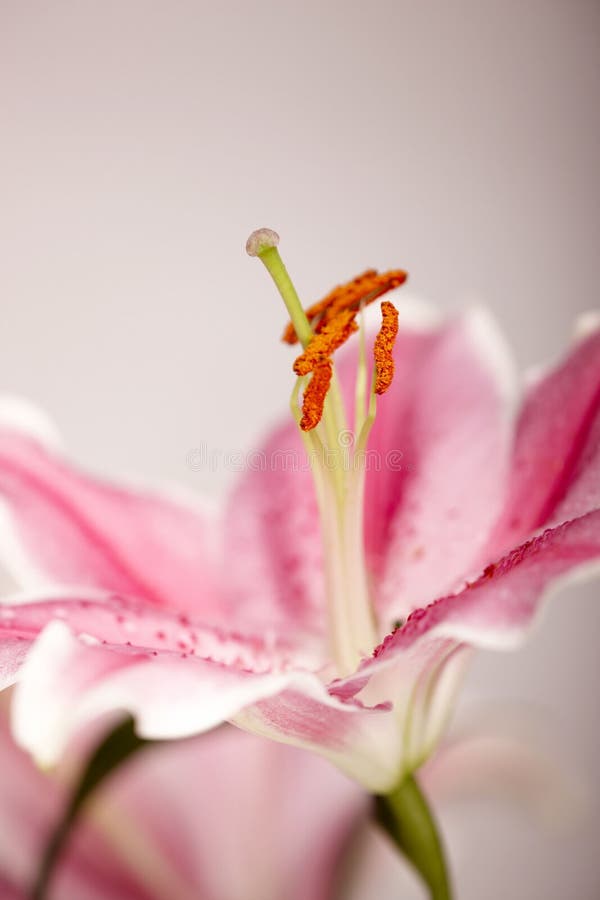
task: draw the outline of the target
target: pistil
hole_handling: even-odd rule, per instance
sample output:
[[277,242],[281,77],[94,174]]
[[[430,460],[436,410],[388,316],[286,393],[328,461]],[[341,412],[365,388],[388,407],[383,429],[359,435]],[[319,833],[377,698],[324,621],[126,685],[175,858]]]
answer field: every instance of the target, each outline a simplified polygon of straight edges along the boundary
[[314,334],[290,277],[277,249],[279,242],[279,235],[271,229],[263,228],[255,231],[250,235],[246,244],[246,252],[252,257],[256,256],[262,261],[273,280],[286,306],[296,334],[304,347],[308,344]]

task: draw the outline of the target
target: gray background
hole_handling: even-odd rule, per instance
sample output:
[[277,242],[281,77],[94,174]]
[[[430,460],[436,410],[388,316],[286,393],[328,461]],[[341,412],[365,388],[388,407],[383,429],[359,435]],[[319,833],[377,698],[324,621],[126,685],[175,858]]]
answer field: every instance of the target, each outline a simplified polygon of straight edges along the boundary
[[[187,451],[203,444],[214,451],[243,451],[286,402],[291,384],[288,353],[276,342],[284,316],[259,266],[242,252],[249,230],[265,224],[279,229],[287,262],[307,300],[368,265],[409,268],[413,290],[449,310],[477,297],[492,306],[523,366],[557,353],[567,339],[574,315],[597,304],[600,191],[597,173],[600,127],[600,6],[592,0],[249,3],[1,0],[0,7],[0,304],[0,377],[4,388],[29,396],[52,413],[76,458],[101,471],[181,482],[217,496],[234,477],[232,471],[192,471]],[[600,752],[596,590],[579,588],[557,600],[527,648],[510,656],[480,656],[462,702],[517,704],[548,724],[548,747],[581,782],[591,798],[565,827],[552,829],[498,804],[443,807],[462,900],[597,898],[600,894],[596,768]],[[420,896],[409,883],[397,896]]]

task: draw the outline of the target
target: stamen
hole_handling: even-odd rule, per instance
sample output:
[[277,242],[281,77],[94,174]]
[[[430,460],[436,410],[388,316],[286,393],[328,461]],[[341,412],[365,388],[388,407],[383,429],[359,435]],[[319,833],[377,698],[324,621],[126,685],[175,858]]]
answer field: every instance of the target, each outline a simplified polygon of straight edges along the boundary
[[332,361],[328,360],[315,367],[312,376],[303,396],[303,414],[299,424],[302,431],[310,431],[318,425],[322,418],[325,398],[330,385],[333,373]]
[[[398,329],[398,314],[392,303],[382,302],[382,323],[374,347],[375,367],[372,380],[367,377],[366,338],[362,327],[355,392],[354,434],[347,429],[344,398],[334,370],[334,354],[358,327],[358,318],[363,307],[404,282],[407,274],[399,270],[379,274],[373,269],[367,270],[347,284],[339,285],[305,311],[277,249],[278,235],[270,229],[260,229],[248,239],[247,249],[250,255],[258,257],[268,270],[287,308],[290,322],[283,339],[292,344],[299,340],[303,346],[293,366],[297,376],[291,398],[292,414],[299,428],[313,474],[321,520],[324,550],[324,569],[331,649],[338,673],[342,675],[352,672],[377,641],[377,631],[370,582],[365,557],[363,503],[367,468],[365,450],[376,412],[377,396],[390,386],[394,372],[393,347]],[[301,390],[303,395],[300,409],[299,397]]]
[[[319,333],[343,310],[350,310],[357,311],[361,305],[365,306],[386,293],[404,283],[408,274],[402,270],[394,270],[379,274],[375,269],[370,269],[345,284],[335,287],[326,297],[309,307],[306,311],[306,316],[315,332]],[[294,326],[291,321],[286,328],[282,340],[293,345],[298,340]]]
[[[348,291],[359,289],[361,284],[366,280],[371,279],[377,275],[376,269],[370,269],[346,283],[335,287],[322,299],[311,305],[306,311],[307,317],[312,324],[318,326],[325,312],[335,304],[342,298],[346,296]],[[296,343],[297,339],[293,324],[289,322],[286,328],[282,340],[287,343],[292,344]]]
[[393,347],[398,331],[398,311],[390,301],[385,301],[381,304],[382,318],[382,324],[375,341],[374,352],[376,374],[374,390],[376,394],[383,394],[391,385],[394,373]]
[[334,352],[348,339],[350,335],[358,329],[355,319],[356,313],[352,311],[347,310],[342,312],[325,327],[320,333],[313,336],[304,352],[296,359],[293,367],[296,374],[300,376],[306,375],[324,363],[330,360]]

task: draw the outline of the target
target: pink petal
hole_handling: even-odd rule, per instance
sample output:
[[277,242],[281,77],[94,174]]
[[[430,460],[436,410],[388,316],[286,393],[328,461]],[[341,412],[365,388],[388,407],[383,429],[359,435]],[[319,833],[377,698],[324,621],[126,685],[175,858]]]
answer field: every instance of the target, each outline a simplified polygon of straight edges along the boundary
[[568,356],[533,385],[528,393],[519,419],[514,450],[509,489],[504,511],[489,545],[488,556],[502,552],[542,526],[582,515],[600,505],[600,331],[596,330],[576,345]]
[[[420,765],[436,744],[452,710],[454,695],[462,679],[467,652],[452,641],[437,640],[395,657],[393,666],[368,666],[351,678],[330,684],[328,701],[308,690],[298,690],[294,686],[242,710],[232,721],[255,733],[314,751],[324,756],[373,793],[387,793],[398,783],[404,773],[410,772]],[[330,701],[335,698],[341,702],[335,707]]]
[[374,653],[374,659],[364,666],[363,674],[369,673],[407,649],[423,641],[447,638],[490,649],[511,649],[521,643],[540,605],[550,592],[563,587],[567,579],[596,574],[600,560],[600,509],[546,531],[515,549],[496,563],[489,566],[481,576],[457,594],[445,597],[412,614],[405,625],[387,637]]
[[314,662],[291,641],[276,640],[266,632],[260,636],[242,635],[213,626],[209,626],[182,613],[171,613],[111,594],[89,592],[87,596],[59,594],[53,597],[18,597],[13,602],[0,605],[0,636],[8,670],[15,670],[21,655],[21,644],[33,641],[46,625],[54,620],[65,622],[74,633],[92,638],[94,642],[121,648],[127,652],[164,653],[184,658],[191,656],[213,659],[221,663],[242,666],[250,671],[264,671],[276,664],[280,666]]
[[352,699],[338,698],[334,693],[326,694],[314,686],[298,683],[244,708],[232,720],[235,724],[256,734],[319,753],[373,793],[386,792],[397,782],[404,762],[401,734],[401,718],[395,716],[390,704],[370,707]]
[[235,615],[242,615],[253,629],[267,624],[282,632],[299,629],[316,636],[322,635],[325,627],[325,603],[323,581],[321,534],[313,480],[298,430],[290,415],[288,421],[269,436],[263,445],[248,458],[248,468],[236,486],[228,503],[225,518],[227,551],[231,564],[226,574],[228,607]]
[[[103,588],[141,599],[155,606],[196,612],[204,617],[219,618],[219,599],[212,557],[211,525],[194,510],[157,494],[141,493],[111,485],[74,469],[38,441],[22,433],[4,428],[0,430],[0,497],[8,506],[17,535],[39,571],[54,582]],[[13,547],[5,545],[0,548],[9,569],[14,560]]]
[[318,757],[254,737],[232,728],[223,728],[203,737],[152,750],[118,781],[107,800],[114,805],[116,814],[127,817],[157,851],[204,900],[246,900],[250,895],[266,900],[325,900],[331,896],[332,882],[340,851],[360,815],[365,812],[366,798],[359,788]]
[[27,900],[27,896],[26,892],[8,881],[4,876],[0,874],[0,896],[2,896],[3,900]]
[[3,633],[2,624],[2,616],[4,609],[0,605],[0,633],[1,637],[0,650],[0,691],[12,685],[16,681],[20,667],[24,662],[31,645],[31,641],[19,634],[14,635]]
[[[471,571],[501,506],[506,480],[511,426],[512,380],[511,362],[495,327],[482,310],[474,310],[432,332],[400,332],[394,355],[396,370],[392,388],[379,400],[376,419],[368,447],[375,461],[367,475],[365,525],[369,561],[377,581],[378,605],[387,625],[443,592],[453,589],[461,578]],[[400,302],[400,321],[402,330],[402,306]]]
[[[8,671],[14,681],[31,641],[36,641],[19,676],[21,682],[31,682],[28,672],[35,671],[33,693],[51,691],[48,704],[43,698],[26,727],[42,732],[48,728],[43,751],[49,760],[58,757],[69,735],[60,722],[61,716],[71,717],[70,702],[88,693],[101,694],[97,709],[83,716],[83,721],[105,711],[123,708],[138,709],[139,700],[155,737],[177,736],[203,730],[218,724],[247,702],[286,685],[288,668],[312,662],[292,645],[267,636],[243,637],[195,622],[183,614],[174,615],[113,596],[100,595],[82,599],[66,597],[25,602],[0,607],[0,636]],[[17,697],[30,691],[20,684]],[[193,711],[189,716],[185,706],[192,705]],[[51,740],[56,740],[56,750],[51,747]],[[156,681],[155,695],[150,686]]]
[[[140,755],[111,777],[79,824],[58,867],[50,896],[57,898],[136,900],[160,897],[182,900],[246,900],[250,895],[266,900],[327,900],[331,895],[339,856],[359,818],[366,813],[366,798],[358,787],[317,757],[252,737],[234,728],[224,728],[200,739],[171,743]],[[0,789],[0,897],[24,899],[49,830],[56,821],[67,796],[63,785],[79,770],[81,746],[72,752],[56,778],[41,773],[9,737],[5,712],[0,709],[0,763],[3,773]]]

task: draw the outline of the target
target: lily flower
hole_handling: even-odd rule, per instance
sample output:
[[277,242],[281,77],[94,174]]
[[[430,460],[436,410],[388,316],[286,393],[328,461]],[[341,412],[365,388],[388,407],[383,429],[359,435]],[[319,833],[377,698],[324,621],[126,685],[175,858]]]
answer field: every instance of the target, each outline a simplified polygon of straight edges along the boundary
[[[198,738],[151,747],[118,771],[90,805],[65,849],[49,887],[47,898],[138,900],[276,900],[332,900],[340,887],[341,865],[367,809],[359,788],[315,755],[259,739],[228,726]],[[6,715],[0,711],[0,759],[3,775],[0,787],[0,893],[4,900],[27,900],[46,843],[61,814],[74,769],[78,768],[81,747],[71,748],[53,775],[41,772],[11,738]]]
[[17,681],[12,725],[18,742],[46,765],[58,759],[70,737],[91,719],[116,708],[130,711],[143,738],[177,738],[205,731],[226,720],[254,733],[318,752],[375,794],[387,794],[429,757],[442,735],[473,648],[508,650],[522,643],[544,599],[574,576],[595,573],[600,555],[600,331],[591,325],[563,359],[529,383],[518,407],[510,359],[489,317],[475,310],[446,322],[411,309],[398,293],[399,331],[395,306],[384,300],[382,325],[375,339],[362,322],[364,306],[404,281],[404,273],[365,273],[304,312],[278,253],[275,233],[262,229],[249,240],[249,251],[265,262],[291,314],[286,340],[302,342],[290,419],[269,435],[236,486],[220,522],[174,497],[116,486],[85,474],[65,461],[40,419],[17,407],[6,410],[0,435],[0,496],[4,499],[3,557],[29,592],[8,601],[0,610],[0,667],[5,685]]

